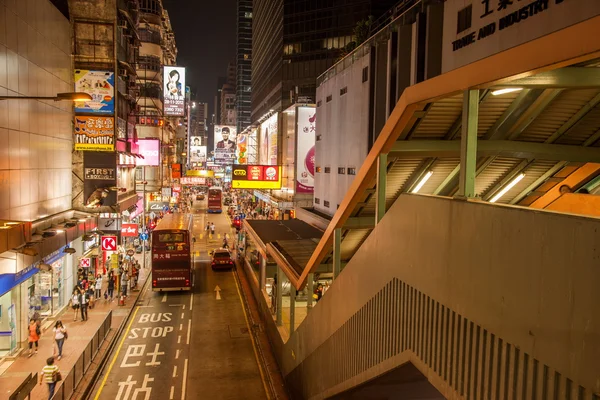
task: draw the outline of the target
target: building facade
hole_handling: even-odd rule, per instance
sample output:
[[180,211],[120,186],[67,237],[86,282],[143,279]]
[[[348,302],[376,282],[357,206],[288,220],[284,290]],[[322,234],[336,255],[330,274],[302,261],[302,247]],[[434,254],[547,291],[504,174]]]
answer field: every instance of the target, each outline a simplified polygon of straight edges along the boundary
[[236,76],[236,103],[235,101],[236,112],[237,132],[241,132],[251,123],[251,70],[252,48],[252,0],[237,0],[237,21]]

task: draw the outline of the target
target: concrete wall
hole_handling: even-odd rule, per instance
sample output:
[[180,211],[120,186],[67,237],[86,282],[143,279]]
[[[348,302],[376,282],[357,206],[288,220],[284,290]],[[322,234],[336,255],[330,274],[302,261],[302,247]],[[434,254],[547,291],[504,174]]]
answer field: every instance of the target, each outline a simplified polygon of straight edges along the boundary
[[[25,100],[0,100],[0,218],[31,221],[69,209],[71,205],[71,161],[73,104],[68,102]],[[71,63],[71,42],[69,21],[47,0],[0,1],[0,95],[13,96],[55,96],[59,92],[73,92],[73,69]]]
[[600,315],[599,268],[600,220],[529,209],[414,195],[401,195],[330,288],[285,345],[282,371],[293,393],[304,398],[320,398],[338,393],[375,377],[405,362],[412,362],[446,398],[467,398],[469,391],[491,393],[485,398],[496,399],[514,391],[519,399],[532,399],[543,392],[550,398],[577,398],[579,386],[587,399],[600,390]]

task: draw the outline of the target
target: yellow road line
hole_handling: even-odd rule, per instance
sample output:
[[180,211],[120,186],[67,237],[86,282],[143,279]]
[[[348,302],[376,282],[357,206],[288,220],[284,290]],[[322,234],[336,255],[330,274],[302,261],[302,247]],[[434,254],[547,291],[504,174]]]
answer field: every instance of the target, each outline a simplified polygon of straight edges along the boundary
[[135,319],[137,313],[139,309],[139,305],[135,311],[128,326],[120,343],[115,354],[103,379],[99,389],[94,399],[94,400],[98,400],[105,385],[108,377],[114,365],[125,340],[127,337],[131,327]]
[[248,317],[244,306],[242,297],[239,285],[236,278],[234,271],[231,271],[233,276],[234,281],[236,285],[237,292],[240,299],[240,302],[251,341],[259,371],[267,399],[270,400],[271,398],[267,385],[265,378],[265,374],[263,371],[261,363],[260,363],[255,341],[249,323]]

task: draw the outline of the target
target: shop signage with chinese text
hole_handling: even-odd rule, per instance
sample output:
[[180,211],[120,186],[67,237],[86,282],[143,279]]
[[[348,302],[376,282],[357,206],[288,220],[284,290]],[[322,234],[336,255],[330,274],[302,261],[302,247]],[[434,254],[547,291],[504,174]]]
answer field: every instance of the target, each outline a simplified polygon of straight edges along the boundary
[[205,185],[206,183],[206,178],[202,177],[181,177],[180,181],[182,185]]
[[234,165],[232,168],[232,189],[281,189],[281,166],[257,165]]
[[138,235],[138,224],[127,223],[123,223],[121,227],[121,236],[126,237],[137,237]]
[[114,117],[75,116],[74,121],[74,149],[86,151],[114,151]]

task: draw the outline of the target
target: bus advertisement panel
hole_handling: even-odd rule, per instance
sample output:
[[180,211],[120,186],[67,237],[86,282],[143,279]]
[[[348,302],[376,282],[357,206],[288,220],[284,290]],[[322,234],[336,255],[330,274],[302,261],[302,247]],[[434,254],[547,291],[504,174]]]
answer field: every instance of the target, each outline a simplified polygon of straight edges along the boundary
[[153,291],[163,291],[190,290],[192,285],[191,240],[191,233],[192,219],[190,215],[186,214],[167,214],[159,222],[152,233],[152,287]]
[[222,213],[222,189],[219,187],[210,187],[208,191],[208,213]]

